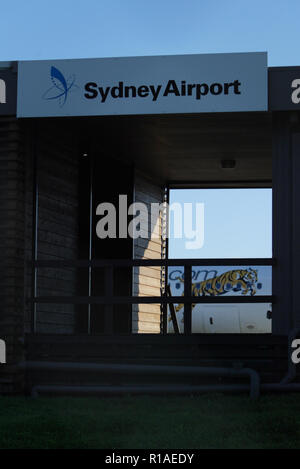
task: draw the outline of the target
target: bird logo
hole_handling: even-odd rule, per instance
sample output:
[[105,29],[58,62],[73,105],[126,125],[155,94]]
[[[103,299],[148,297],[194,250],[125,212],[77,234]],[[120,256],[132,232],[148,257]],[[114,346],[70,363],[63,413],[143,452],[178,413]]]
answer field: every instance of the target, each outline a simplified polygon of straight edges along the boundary
[[43,94],[42,98],[46,100],[58,100],[60,108],[64,106],[67,100],[69,93],[74,90],[79,88],[75,83],[75,79],[76,79],[75,75],[71,75],[66,79],[63,74],[57,67],[51,66],[50,75],[52,83],[52,86]]

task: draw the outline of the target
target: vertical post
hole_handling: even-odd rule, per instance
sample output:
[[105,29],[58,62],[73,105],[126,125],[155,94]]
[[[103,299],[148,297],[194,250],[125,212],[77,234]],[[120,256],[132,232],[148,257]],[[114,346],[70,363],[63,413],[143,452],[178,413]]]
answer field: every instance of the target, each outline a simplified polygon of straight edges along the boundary
[[[192,266],[190,265],[185,265],[184,268],[184,297],[191,297],[192,293]],[[186,303],[185,301],[184,306],[184,334],[189,335],[191,334],[192,330],[192,304],[190,303]]]
[[273,217],[273,256],[276,260],[276,264],[272,270],[272,292],[276,297],[276,301],[273,305],[272,310],[272,334],[287,335],[289,331],[293,326],[292,312],[293,306],[292,271],[293,259],[293,235],[294,215],[293,210],[294,206],[293,193],[294,190],[293,165],[294,156],[291,147],[291,132],[290,113],[273,112],[273,124],[272,175]]
[[[37,247],[38,239],[38,211],[39,207],[38,200],[39,195],[38,178],[37,148],[37,144],[36,140],[37,136],[36,127],[36,122],[33,122],[34,129],[31,135],[32,141],[32,209],[32,275],[31,292],[31,296],[32,300],[37,296],[37,269],[35,263],[37,261],[38,253]],[[31,333],[35,334],[37,330],[37,306],[35,301],[32,301],[31,317]]]
[[[92,250],[93,244],[92,246],[93,234],[93,182],[94,156],[94,152],[90,155],[90,199],[89,212],[90,210],[89,217],[89,263],[92,259]],[[92,294],[92,268],[89,264],[88,273],[88,297],[90,298]],[[89,302],[88,306],[87,329],[88,336],[91,334],[91,305]]]
[[[106,265],[105,268],[105,294],[106,298],[111,299],[113,296],[114,291],[113,278],[113,273],[114,273],[112,265]],[[113,334],[113,304],[106,304],[105,307],[105,325],[104,330],[105,334]]]
[[[163,289],[163,296],[166,297],[168,293],[168,266],[167,262],[168,258],[168,243],[169,231],[168,233],[169,227],[169,188],[167,185],[164,190],[164,213],[162,219],[163,223],[162,244],[164,249],[164,253],[165,263],[163,268],[162,268],[164,276],[163,280],[164,282]],[[168,305],[163,303],[162,310],[162,332],[165,336],[167,334],[168,318]]]
[[[162,305],[162,331],[163,335],[166,335],[167,333],[168,317],[168,307],[167,303],[166,303]],[[162,292],[162,296],[165,297],[167,297],[168,293],[168,268],[167,264],[165,264],[164,271],[164,287]]]
[[293,191],[292,194],[293,198],[292,203],[293,210],[292,229],[292,245],[293,249],[292,254],[292,288],[293,292],[292,299],[292,326],[298,329],[300,326],[300,298],[298,290],[299,288],[299,276],[300,254],[299,244],[300,236],[300,223],[299,219],[300,201],[300,188],[299,184],[300,178],[300,123],[297,118],[297,126],[294,130],[291,137],[291,149],[293,157],[292,176]]

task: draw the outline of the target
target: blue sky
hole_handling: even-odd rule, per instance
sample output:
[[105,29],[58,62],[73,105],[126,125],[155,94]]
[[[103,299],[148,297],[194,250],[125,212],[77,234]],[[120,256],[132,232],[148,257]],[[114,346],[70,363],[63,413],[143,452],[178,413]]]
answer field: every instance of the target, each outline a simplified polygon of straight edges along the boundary
[[272,189],[195,189],[193,190],[172,190],[170,194],[170,204],[180,203],[183,209],[183,203],[193,203],[192,228],[196,227],[195,218],[196,214],[195,203],[204,203],[204,239],[203,246],[198,249],[186,249],[187,238],[178,239],[174,238],[174,217],[170,216],[169,258],[257,258],[272,257]]
[[290,65],[300,65],[299,46],[299,30],[300,4],[299,0],[216,0],[212,2],[197,0],[98,0],[83,1],[79,0],[10,0],[1,3],[0,60],[41,59],[152,55],[263,51],[268,51],[269,66]]

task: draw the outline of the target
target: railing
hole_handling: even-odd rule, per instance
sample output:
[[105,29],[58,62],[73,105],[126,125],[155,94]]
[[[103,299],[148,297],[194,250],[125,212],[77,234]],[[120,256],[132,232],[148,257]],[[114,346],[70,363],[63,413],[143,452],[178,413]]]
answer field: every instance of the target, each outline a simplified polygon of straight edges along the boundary
[[[84,304],[88,305],[97,304],[105,305],[105,314],[107,318],[105,334],[113,334],[112,311],[113,305],[122,304],[160,304],[162,309],[162,333],[167,334],[167,327],[168,313],[167,308],[168,304],[184,304],[184,334],[192,334],[192,305],[202,303],[274,303],[274,295],[242,296],[227,295],[223,296],[196,296],[192,294],[192,266],[271,266],[275,264],[274,259],[258,258],[242,259],[118,259],[96,260],[38,260],[33,262],[34,282],[33,295],[31,299],[32,305],[31,330],[34,334],[37,330],[37,315],[36,304],[40,303],[65,304]],[[94,268],[103,268],[105,273],[105,296],[96,296],[92,295],[84,296],[37,296],[37,290],[36,286],[37,272],[38,268],[85,268],[90,270]],[[121,267],[160,267],[165,269],[165,280],[161,296],[114,296],[114,269]],[[184,292],[183,296],[168,296],[168,268],[172,266],[183,266]],[[90,332],[90,324],[87,331]],[[90,285],[88,291],[91,292]]]

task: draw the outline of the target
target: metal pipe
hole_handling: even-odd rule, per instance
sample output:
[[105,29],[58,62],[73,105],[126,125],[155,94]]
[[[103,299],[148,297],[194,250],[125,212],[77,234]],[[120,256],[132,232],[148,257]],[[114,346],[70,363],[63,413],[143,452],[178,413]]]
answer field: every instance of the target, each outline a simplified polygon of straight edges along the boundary
[[130,373],[153,373],[167,375],[177,374],[186,375],[208,376],[237,377],[248,377],[250,380],[250,396],[253,400],[259,397],[260,387],[260,377],[256,371],[248,368],[235,369],[233,368],[209,367],[185,366],[150,365],[118,364],[108,364],[68,362],[37,362],[29,361],[21,363],[20,367],[31,370],[76,371],[83,371],[88,372],[93,371],[97,372]]
[[[155,395],[168,394],[196,394],[213,392],[216,393],[224,393],[228,392],[233,393],[245,392],[249,390],[247,385],[236,385],[172,385],[174,386],[166,385],[139,385],[141,386],[133,385],[116,386],[104,385],[88,386],[44,385],[38,385],[33,387],[31,393],[32,397],[38,397],[39,393],[58,394],[81,394],[111,395],[134,394],[151,394]],[[276,383],[270,384],[262,384],[260,388],[262,392],[300,392],[300,384],[293,384],[283,385]]]
[[[32,165],[32,242],[31,249],[32,247],[31,257],[32,261],[31,272],[31,297],[34,298],[37,296],[37,268],[35,263],[38,259],[38,229],[39,207],[39,185],[38,166],[37,143],[37,137],[38,133],[36,120],[33,124],[33,129],[31,137],[32,139],[31,147]],[[31,331],[34,335],[37,331],[37,305],[33,302],[31,305],[31,316],[30,323]]]
[[268,384],[265,384],[261,385],[261,390],[263,391],[267,391],[286,392],[299,392],[300,390],[300,383],[281,384],[279,383],[272,383]]
[[38,397],[39,393],[56,394],[81,394],[111,395],[134,394],[149,394],[153,395],[172,394],[183,394],[204,393],[213,392],[217,393],[232,392],[247,392],[249,388],[247,385],[165,385],[114,385],[78,386],[54,385],[40,385],[32,387],[31,397]]

